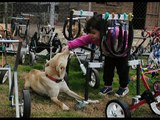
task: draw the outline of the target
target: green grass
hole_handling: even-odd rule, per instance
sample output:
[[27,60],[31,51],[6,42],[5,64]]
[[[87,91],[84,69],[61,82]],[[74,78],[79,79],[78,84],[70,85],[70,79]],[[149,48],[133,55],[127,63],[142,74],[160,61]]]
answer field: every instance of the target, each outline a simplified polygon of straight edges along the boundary
[[[40,96],[33,92],[31,92],[31,106],[32,104],[31,113],[31,117],[36,118],[75,118],[96,117],[104,117],[104,109],[107,102],[108,101],[112,99],[115,99],[114,95],[107,96],[105,97],[101,96],[98,94],[99,90],[103,87],[103,80],[102,78],[103,74],[102,69],[99,69],[100,81],[100,85],[98,89],[94,89],[90,87],[89,88],[89,98],[101,100],[101,105],[89,105],[84,108],[84,109],[80,110],[76,110],[74,109],[75,101],[74,99],[69,97],[63,93],[59,95],[59,99],[66,103],[70,106],[71,111],[63,111],[56,105],[51,101],[49,97],[44,96]],[[69,79],[68,84],[70,88],[70,89],[83,96],[85,91],[85,84],[86,76],[84,76],[81,70],[77,60],[77,59],[73,57],[70,59],[69,70],[69,76],[68,74]],[[15,107],[10,107],[10,102],[8,98],[9,94],[8,81],[5,82],[7,83],[0,85],[0,94],[1,98],[0,107],[0,117],[15,117]],[[21,95],[21,91],[23,88],[24,81],[20,76],[25,72],[29,72],[31,69],[36,68],[34,69],[44,70],[45,58],[45,56],[40,56],[37,62],[38,63],[31,66],[30,66],[26,63],[27,64],[19,65],[18,68],[18,81],[19,95]],[[153,115],[147,104],[146,104],[139,107],[133,112],[132,113],[132,117],[158,117],[154,115]],[[136,94],[136,81],[132,81],[129,83],[129,87],[130,91],[126,98],[122,98],[129,104],[131,104],[131,100]],[[115,73],[114,81],[113,84],[114,92],[118,89],[119,85],[119,82],[117,73]],[[7,56],[8,58],[8,62],[11,66],[13,69],[15,57],[13,56]],[[144,87],[140,81],[140,93],[144,92]],[[131,70],[130,68],[130,76],[134,75],[136,74],[136,70]],[[148,81],[149,85],[152,86],[154,81],[154,79],[150,80],[152,81]],[[91,112],[91,111],[95,111],[96,112]],[[99,116],[97,115],[102,114]]]

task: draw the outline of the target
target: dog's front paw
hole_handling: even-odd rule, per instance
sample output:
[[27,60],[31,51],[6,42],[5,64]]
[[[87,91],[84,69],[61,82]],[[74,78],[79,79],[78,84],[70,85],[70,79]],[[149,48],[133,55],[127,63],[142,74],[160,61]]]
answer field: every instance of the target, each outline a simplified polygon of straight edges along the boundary
[[69,107],[64,104],[62,107],[63,110],[69,110]]

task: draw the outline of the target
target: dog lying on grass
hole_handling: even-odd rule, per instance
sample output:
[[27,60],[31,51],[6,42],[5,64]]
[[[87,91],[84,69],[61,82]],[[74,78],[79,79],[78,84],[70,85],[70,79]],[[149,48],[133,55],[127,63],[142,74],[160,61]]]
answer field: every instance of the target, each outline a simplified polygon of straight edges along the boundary
[[[85,98],[81,96],[69,89],[65,80],[64,81],[64,77],[66,73],[66,69],[68,61],[68,59],[71,54],[71,52],[67,50],[64,51],[60,53],[58,53],[51,59],[45,64],[45,71],[42,71],[35,69],[32,70],[24,76],[25,81],[24,85],[24,89],[26,89],[30,88],[37,93],[41,95],[48,95],[51,99],[52,101],[58,105],[64,110],[69,110],[69,107],[62,102],[63,101],[58,100],[58,96],[60,92],[63,92],[76,99],[81,101]],[[89,103],[97,103],[100,101],[96,100],[88,100]]]

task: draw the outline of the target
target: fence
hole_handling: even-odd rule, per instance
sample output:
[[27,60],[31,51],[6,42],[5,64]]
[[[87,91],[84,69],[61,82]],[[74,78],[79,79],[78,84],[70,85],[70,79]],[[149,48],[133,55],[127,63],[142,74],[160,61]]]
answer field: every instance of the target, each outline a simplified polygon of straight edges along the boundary
[[[160,22],[159,17],[160,19],[160,2],[87,2],[38,2],[0,2],[0,23],[5,23],[5,27],[9,28],[7,26],[11,21],[11,17],[16,16],[22,16],[29,17],[30,19],[30,26],[34,26],[36,32],[37,31],[38,31],[41,25],[45,25],[48,23],[52,23],[54,20],[54,24],[61,23],[65,22],[65,18],[69,16],[69,12],[73,9],[82,10],[80,9],[87,10],[93,10],[98,12],[99,13],[105,13],[106,11],[110,12],[125,13],[123,12],[129,13],[129,12],[133,13],[134,16],[133,23],[135,29],[143,29],[144,27],[148,27],[152,28],[152,26],[159,26]],[[55,3],[54,9],[51,8],[54,7],[50,4],[52,4]]]

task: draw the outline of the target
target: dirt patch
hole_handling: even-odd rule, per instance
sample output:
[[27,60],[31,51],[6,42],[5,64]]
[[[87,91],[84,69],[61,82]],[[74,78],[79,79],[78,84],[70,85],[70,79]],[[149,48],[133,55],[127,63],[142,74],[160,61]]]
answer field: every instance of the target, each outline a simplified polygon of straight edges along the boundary
[[[93,103],[85,105],[86,106],[80,109],[77,109],[76,106],[76,100],[73,99],[66,95],[62,93],[59,97],[59,100],[63,101],[68,107],[69,105],[70,110],[68,111],[64,111],[58,106],[54,103],[48,98],[43,98],[39,96],[39,99],[36,99],[34,98],[38,96],[32,94],[32,115],[33,119],[35,117],[59,117],[57,118],[61,117],[68,118],[73,117],[77,118],[81,117],[86,118],[105,118],[105,108],[108,101],[112,99],[116,99],[117,98],[113,95],[108,95],[101,97],[103,98],[97,99],[101,102],[97,103]],[[127,97],[121,98],[124,99],[129,103],[131,102],[131,98],[126,96]]]

